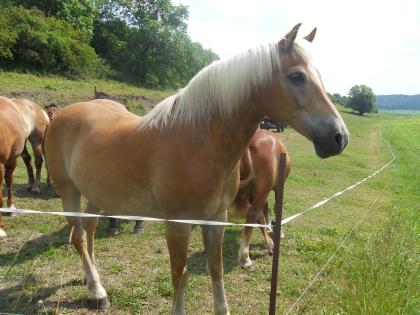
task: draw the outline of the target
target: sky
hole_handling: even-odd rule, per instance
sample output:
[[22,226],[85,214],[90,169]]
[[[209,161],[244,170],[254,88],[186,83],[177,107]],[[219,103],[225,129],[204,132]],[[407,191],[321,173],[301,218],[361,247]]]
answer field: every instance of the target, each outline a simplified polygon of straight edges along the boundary
[[193,41],[199,42],[206,48],[210,48],[222,58],[229,57],[248,49],[263,44],[277,42],[297,23],[302,23],[298,36],[304,37],[316,26],[317,34],[313,43],[314,64],[321,73],[324,84],[328,92],[346,95],[353,85],[365,84],[372,88],[375,94],[420,94],[420,0],[350,0],[293,0],[289,1],[271,0],[172,0],[174,4],[183,4],[189,7],[188,31]]

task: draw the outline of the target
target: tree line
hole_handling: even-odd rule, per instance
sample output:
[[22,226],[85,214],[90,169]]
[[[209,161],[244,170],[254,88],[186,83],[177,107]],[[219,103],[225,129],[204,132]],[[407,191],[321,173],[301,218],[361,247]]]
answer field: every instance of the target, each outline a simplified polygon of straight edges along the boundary
[[0,67],[4,69],[56,74],[76,79],[91,77],[107,77],[156,88],[177,88],[186,84],[198,71],[219,57],[209,49],[204,49],[200,43],[192,41],[187,32],[188,8],[183,5],[176,5],[168,0],[4,0],[0,4]]
[[333,103],[338,104],[351,109],[361,115],[365,113],[377,113],[378,111],[376,103],[376,97],[372,89],[365,85],[354,85],[349,91],[348,96],[343,96],[338,93],[331,94],[327,93]]
[[420,110],[420,94],[412,95],[395,94],[393,95],[377,95],[377,101],[378,107],[382,109],[395,110]]

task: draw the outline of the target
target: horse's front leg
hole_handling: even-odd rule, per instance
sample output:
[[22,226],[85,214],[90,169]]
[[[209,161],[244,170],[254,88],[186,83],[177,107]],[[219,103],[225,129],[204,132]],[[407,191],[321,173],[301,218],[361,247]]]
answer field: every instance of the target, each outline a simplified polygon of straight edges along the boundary
[[[3,188],[4,170],[4,165],[2,164],[0,164],[0,206],[2,209],[3,205],[3,194],[2,190]],[[4,224],[3,219],[2,212],[0,212],[0,239],[5,238],[7,235],[4,230]]]
[[[229,310],[225,294],[223,278],[223,262],[222,249],[225,226],[202,225],[202,231],[203,239],[205,247],[205,251],[207,256],[208,266],[212,281],[214,305],[215,313],[222,315],[229,314]],[[225,222],[227,214],[225,210],[223,214],[213,220]]]
[[7,206],[10,208],[14,208],[13,191],[12,192],[13,177],[14,169],[15,171],[17,164],[17,160],[13,160],[6,164],[5,169],[5,179],[7,190],[8,197],[7,202]]
[[[87,301],[89,307],[97,309],[104,309],[110,306],[107,294],[101,283],[100,278],[94,263],[93,256],[93,237],[94,227],[96,227],[96,222],[92,219],[86,219],[84,225],[81,217],[66,217],[70,228],[70,240],[78,252],[81,258],[89,291],[89,295]],[[80,212],[81,196],[79,191],[72,184],[59,187],[59,191],[62,197],[63,209],[65,211],[69,211]],[[90,206],[88,202],[88,210]]]
[[186,270],[187,260],[187,253],[190,239],[191,225],[187,224],[170,222],[166,222],[166,236],[170,259],[172,282],[174,290],[173,304],[172,309],[172,315],[185,314],[184,293],[187,280],[187,274]]

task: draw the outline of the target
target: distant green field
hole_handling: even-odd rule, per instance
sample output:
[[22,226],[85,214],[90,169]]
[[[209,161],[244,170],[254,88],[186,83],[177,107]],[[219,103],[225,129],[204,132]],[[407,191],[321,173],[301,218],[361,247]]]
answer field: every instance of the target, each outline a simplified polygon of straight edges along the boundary
[[[323,160],[316,157],[312,144],[290,128],[278,135],[286,144],[292,159],[292,171],[285,188],[285,217],[297,213],[366,177],[391,160],[388,140],[398,159],[382,173],[319,208],[308,213],[284,226],[285,238],[282,242],[278,297],[278,314],[284,314],[292,306],[315,275],[324,265],[348,235],[347,240],[313,285],[291,311],[290,314],[417,314],[419,308],[419,271],[418,250],[420,190],[420,116],[383,113],[363,117],[342,111],[343,117],[351,133],[349,145],[340,156]],[[87,289],[83,284],[83,272],[80,260],[74,248],[68,245],[68,231],[63,217],[34,215],[20,215],[6,219],[8,238],[0,242],[0,312],[28,314],[92,314],[86,308]],[[122,234],[115,237],[106,237],[106,221],[102,220],[98,228],[95,251],[99,273],[113,305],[105,314],[170,314],[173,292],[163,223],[147,223],[141,237],[131,234],[134,222],[121,222]],[[252,270],[242,270],[237,263],[237,253],[242,230],[236,227],[228,227],[225,232],[224,251],[225,286],[228,301],[232,314],[266,314],[268,309],[271,269],[271,258],[267,253],[259,231],[254,231],[251,248]],[[106,81],[76,82],[53,78],[41,78],[23,75],[0,73],[0,92],[9,95],[13,92],[58,98],[62,93],[69,103],[80,97],[88,98],[95,84],[107,92],[123,95],[143,95],[157,99],[166,95],[170,91],[150,91]],[[207,273],[200,229],[196,228],[192,233],[188,264],[189,277],[186,294],[186,309],[188,314],[212,314],[213,308],[210,279]],[[26,172],[21,162],[16,174],[14,188],[17,207],[44,210],[61,210],[61,203],[43,183],[41,196],[25,192]],[[269,204],[275,203],[271,194]]]
[[397,115],[420,115],[420,110],[388,110],[380,109],[380,112],[383,113]]

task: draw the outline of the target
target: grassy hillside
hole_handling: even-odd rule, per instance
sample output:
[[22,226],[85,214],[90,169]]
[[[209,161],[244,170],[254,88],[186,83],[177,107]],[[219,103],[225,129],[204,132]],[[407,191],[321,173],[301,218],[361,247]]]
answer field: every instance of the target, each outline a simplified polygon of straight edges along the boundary
[[[420,142],[418,131],[420,127],[420,116],[380,114],[361,117],[347,112],[340,108],[351,134],[349,147],[339,156],[323,160],[316,158],[312,144],[289,128],[279,135],[286,145],[292,158],[292,170],[285,189],[285,217],[294,214],[370,175],[391,159],[387,144],[388,139],[398,158],[388,169],[372,179],[315,210],[284,226],[286,237],[282,240],[278,300],[279,315],[285,313],[295,302],[318,271],[322,268],[346,237],[345,242],[314,284],[290,312],[294,314],[413,314],[419,309],[418,222],[420,179],[419,166]],[[34,314],[57,313],[90,314],[86,307],[87,288],[82,284],[83,274],[79,257],[73,247],[68,245],[68,231],[63,217],[19,215],[13,218],[6,218],[8,239],[0,242],[0,312]],[[121,222],[122,234],[111,238],[106,236],[106,220],[101,220],[98,230],[95,250],[99,273],[111,299],[112,307],[106,314],[169,314],[172,301],[172,289],[167,249],[164,234],[164,225],[160,223],[145,223],[145,232],[139,237],[132,234],[133,222]],[[253,267],[249,270],[242,270],[236,262],[241,228],[227,227],[225,235],[224,250],[225,283],[227,298],[232,314],[267,314],[268,307],[271,267],[271,259],[264,247],[264,242],[258,230],[254,231],[251,248]],[[62,94],[88,98],[95,84],[110,94],[135,95],[144,93],[157,99],[166,92],[154,92],[102,81],[80,83],[53,78],[51,82],[31,76],[25,77],[15,74],[0,74],[0,88],[2,93],[30,93],[55,97]],[[188,314],[212,314],[211,284],[206,268],[200,229],[196,228],[192,233],[188,264],[189,277],[186,294],[186,308]],[[44,184],[40,197],[25,192],[26,172],[21,162],[16,174],[14,187],[17,207],[45,210],[61,210],[61,203]],[[22,83],[22,78],[33,78],[33,82]],[[48,90],[47,85],[53,86],[55,90]]]
[[55,103],[60,106],[64,106],[75,102],[90,100],[94,98],[94,87],[96,86],[98,90],[103,91],[112,96],[119,99],[121,102],[126,101],[129,105],[131,110],[138,113],[143,113],[148,110],[155,104],[173,92],[170,90],[154,90],[142,88],[115,81],[107,80],[97,80],[75,81],[56,76],[38,76],[30,74],[26,74],[0,71],[0,95],[12,98],[27,98],[36,102],[42,106],[48,103]]

